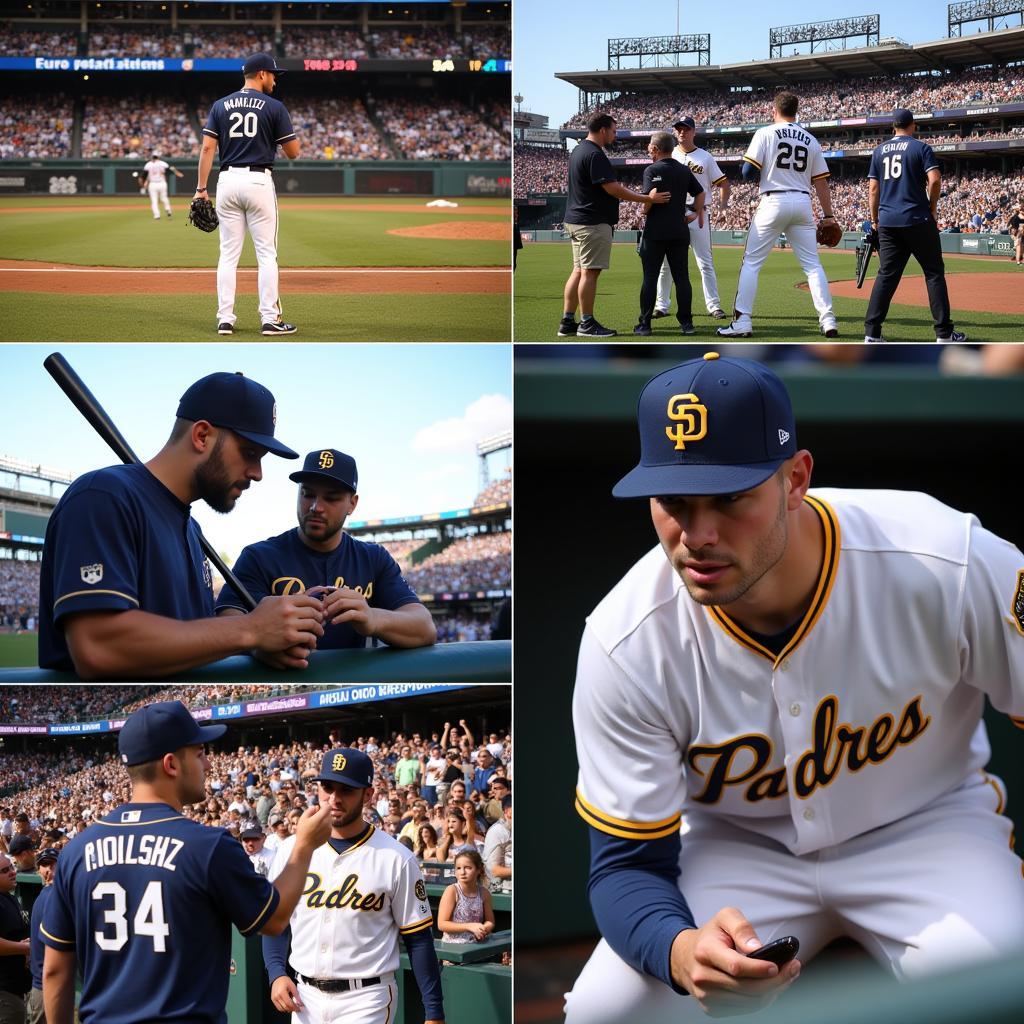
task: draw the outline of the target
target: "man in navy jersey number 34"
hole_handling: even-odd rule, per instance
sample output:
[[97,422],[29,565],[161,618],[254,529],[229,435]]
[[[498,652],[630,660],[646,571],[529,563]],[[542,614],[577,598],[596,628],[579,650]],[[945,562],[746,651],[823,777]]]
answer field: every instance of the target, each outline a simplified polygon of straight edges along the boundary
[[217,273],[218,301],[218,335],[234,334],[235,315],[236,271],[247,229],[252,236],[258,264],[259,309],[262,335],[293,334],[297,327],[283,322],[280,300],[277,255],[278,208],[272,172],[278,144],[288,159],[295,159],[301,150],[285,106],[271,96],[279,73],[283,73],[271,55],[260,53],[249,58],[243,67],[244,88],[213,102],[204,130],[199,162],[196,197],[207,196],[207,184],[215,153],[219,147],[220,163],[216,207],[220,225],[220,255]]

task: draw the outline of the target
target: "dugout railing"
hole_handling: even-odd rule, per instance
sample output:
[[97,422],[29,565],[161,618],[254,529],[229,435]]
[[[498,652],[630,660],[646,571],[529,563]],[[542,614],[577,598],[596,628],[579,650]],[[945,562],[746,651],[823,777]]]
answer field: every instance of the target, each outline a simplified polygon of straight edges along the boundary
[[[404,196],[428,199],[444,197],[506,198],[511,195],[511,161],[379,160],[370,161],[297,159],[277,161],[273,172],[278,199],[290,196],[336,196],[355,197]],[[0,163],[0,196],[106,196],[137,197],[143,210],[150,198],[139,190],[142,160],[63,159],[59,160],[5,160]],[[168,175],[169,196],[191,199],[197,179],[197,159],[169,159],[170,164],[186,176],[181,179]],[[208,189],[215,199],[218,170],[212,169]]]
[[[366,683],[511,683],[511,640],[490,640],[442,644],[414,649],[382,648],[321,651],[314,652],[306,670],[273,671],[247,655],[234,656],[173,676],[168,682],[193,683],[275,683],[279,684]],[[0,669],[0,683],[55,683],[82,682],[74,673],[32,668]]]

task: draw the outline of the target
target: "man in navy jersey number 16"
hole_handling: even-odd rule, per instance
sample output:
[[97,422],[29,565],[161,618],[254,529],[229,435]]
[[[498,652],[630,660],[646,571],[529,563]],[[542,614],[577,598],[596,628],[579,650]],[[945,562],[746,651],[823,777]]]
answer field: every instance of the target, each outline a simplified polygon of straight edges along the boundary
[[909,258],[913,255],[923,270],[938,342],[964,342],[967,335],[953,330],[936,214],[942,176],[931,147],[915,138],[916,123],[910,110],[898,109],[893,112],[894,138],[878,146],[872,156],[868,173],[871,228],[878,234],[879,271],[874,283],[865,319],[865,342],[882,342],[881,329]]
[[130,715],[119,735],[119,751],[132,783],[132,799],[80,833],[62,850],[41,927],[45,951],[41,986],[48,1024],[73,1024],[76,969],[81,975],[80,1024],[137,1024],[141,1021],[186,1021],[190,1024],[225,1024],[233,925],[245,936],[258,933],[276,935],[284,931],[301,894],[313,851],[327,840],[332,826],[328,804],[302,814],[286,865],[273,884],[254,870],[240,843],[225,830],[202,825],[183,816],[183,806],[205,800],[208,761],[205,745],[225,733],[225,725],[200,727],[179,700],[147,705]]
[[271,55],[262,53],[250,57],[243,66],[244,87],[214,102],[204,128],[199,163],[196,197],[207,196],[207,184],[215,152],[219,149],[220,162],[216,205],[220,226],[220,255],[217,273],[218,299],[218,335],[234,334],[235,314],[236,271],[247,229],[253,240],[258,266],[259,309],[262,335],[293,334],[297,327],[283,322],[280,300],[277,255],[278,208],[272,173],[278,144],[288,159],[295,159],[301,150],[285,106],[272,97],[277,75],[283,73]]
[[[437,633],[431,616],[402,576],[401,569],[384,547],[355,539],[341,529],[358,504],[358,475],[354,458],[333,448],[309,452],[301,470],[289,475],[299,486],[297,510],[298,527],[243,549],[234,567],[237,577],[257,600],[268,595],[308,594],[323,601],[323,636],[307,645],[276,652],[253,652],[262,662],[277,668],[305,667],[313,643],[320,649],[363,647],[374,638],[392,646],[410,648],[434,644]],[[240,614],[245,610],[233,588],[226,583],[217,602],[218,615]]]

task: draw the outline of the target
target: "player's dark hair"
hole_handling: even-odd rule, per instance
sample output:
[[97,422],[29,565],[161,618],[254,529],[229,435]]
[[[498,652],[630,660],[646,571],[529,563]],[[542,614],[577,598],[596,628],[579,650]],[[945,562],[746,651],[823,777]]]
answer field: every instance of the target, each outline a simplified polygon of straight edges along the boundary
[[594,115],[589,121],[587,126],[590,133],[595,133],[614,126],[616,123],[616,119],[610,115],[605,113],[600,113]]
[[127,766],[126,770],[133,785],[140,784],[152,784],[157,780],[162,763],[162,757],[161,759],[142,763],[140,764]]
[[178,417],[176,418],[169,438],[167,444],[174,444],[183,439],[186,434],[190,431],[194,423],[194,421]]
[[795,117],[797,113],[799,104],[799,99],[795,94],[787,92],[781,92],[774,97],[774,107],[783,117]]

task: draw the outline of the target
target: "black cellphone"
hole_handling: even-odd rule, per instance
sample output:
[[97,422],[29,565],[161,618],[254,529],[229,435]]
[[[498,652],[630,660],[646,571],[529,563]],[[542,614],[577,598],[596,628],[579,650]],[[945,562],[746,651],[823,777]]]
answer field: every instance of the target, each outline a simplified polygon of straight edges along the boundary
[[795,957],[799,950],[799,940],[793,936],[786,936],[775,940],[746,955],[751,958],[769,961],[780,967],[787,963]]

